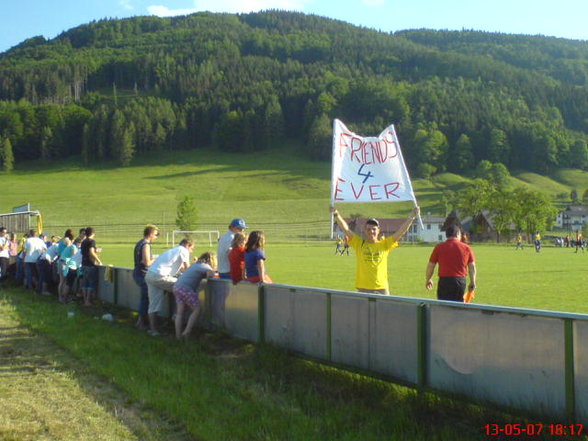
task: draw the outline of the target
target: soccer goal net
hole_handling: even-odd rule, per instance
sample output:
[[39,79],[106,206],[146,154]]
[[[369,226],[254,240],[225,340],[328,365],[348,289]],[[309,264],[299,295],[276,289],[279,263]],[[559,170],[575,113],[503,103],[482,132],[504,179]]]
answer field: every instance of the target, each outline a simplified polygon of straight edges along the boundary
[[[189,238],[193,240],[197,245],[207,243],[209,247],[213,247],[213,245],[216,245],[220,237],[220,233],[218,230],[202,231],[196,231],[174,230],[171,235],[171,245],[177,245],[181,240],[185,238]],[[167,242],[168,247],[170,245],[169,240]]]

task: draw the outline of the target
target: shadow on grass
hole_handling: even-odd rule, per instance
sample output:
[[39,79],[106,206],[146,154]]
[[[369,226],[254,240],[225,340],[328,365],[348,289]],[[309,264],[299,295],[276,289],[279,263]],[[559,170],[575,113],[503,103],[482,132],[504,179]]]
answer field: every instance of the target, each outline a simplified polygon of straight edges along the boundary
[[[72,440],[79,428],[75,423],[87,419],[86,408],[78,409],[79,402],[71,399],[78,387],[89,403],[95,403],[110,416],[109,420],[99,423],[113,427],[121,424],[133,435],[132,439],[148,441],[190,441],[194,439],[181,425],[152,410],[144,403],[133,400],[108,379],[96,374],[87,365],[51,340],[8,317],[7,310],[14,308],[17,316],[29,314],[37,306],[43,307],[48,303],[46,298],[42,299],[20,290],[12,290],[0,293],[0,320],[0,381],[19,397],[23,402],[14,406],[25,406],[37,416],[37,423],[44,428],[43,439],[60,439],[63,435]],[[37,428],[27,426],[27,417],[20,412],[14,415],[3,413],[8,427],[0,429],[0,440],[7,433],[13,441],[31,439],[39,435]],[[48,385],[34,400],[35,391],[28,390],[37,383]],[[71,417],[66,430],[58,415],[64,413]],[[129,440],[128,436],[121,435],[110,440]],[[97,433],[95,439],[104,439],[105,433]],[[120,429],[109,429],[107,433],[119,433]]]
[[[80,157],[72,157],[57,161],[50,161],[32,160],[22,164],[12,173],[17,174],[22,173],[27,175],[41,174],[45,175],[69,172],[128,170],[140,167],[164,167],[177,165],[181,166],[192,165],[196,167],[208,166],[211,170],[203,170],[201,174],[216,172],[245,171],[276,171],[294,173],[302,177],[329,179],[331,171],[330,162],[319,162],[311,160],[299,147],[295,142],[289,142],[287,147],[278,147],[267,150],[247,152],[223,152],[211,147],[182,151],[167,151],[143,153],[128,166],[124,167],[114,161],[95,162],[85,165],[81,162]],[[171,177],[193,176],[189,174],[180,173]]]

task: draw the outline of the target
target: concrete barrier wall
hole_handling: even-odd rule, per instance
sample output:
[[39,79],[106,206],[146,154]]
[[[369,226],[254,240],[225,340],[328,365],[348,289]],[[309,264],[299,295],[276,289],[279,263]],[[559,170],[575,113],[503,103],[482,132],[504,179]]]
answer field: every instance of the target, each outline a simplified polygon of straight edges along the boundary
[[[570,314],[479,305],[465,305],[431,300],[374,295],[273,284],[260,286],[244,282],[234,285],[228,281],[213,279],[202,285],[201,297],[203,309],[200,325],[254,342],[268,342],[303,355],[350,368],[363,370],[420,388],[457,394],[477,401],[494,403],[502,406],[575,422],[588,422],[588,315]],[[113,268],[112,283],[103,279],[105,269],[101,267],[99,293],[100,299],[133,309],[138,307],[139,289],[133,282],[131,269]],[[175,309],[171,297],[162,315],[170,317]]]
[[282,286],[267,285],[264,290],[265,332],[265,341],[273,343],[278,346],[320,359],[329,360],[327,313],[328,303],[327,294],[305,289],[299,289]]
[[563,418],[565,411],[565,352],[563,319],[471,309],[464,309],[441,305],[430,305],[428,311],[428,384],[434,389],[451,391],[481,400],[490,401],[514,408],[526,409]]
[[576,415],[577,421],[584,422],[588,422],[588,321],[574,321],[573,338],[574,370],[574,390]]

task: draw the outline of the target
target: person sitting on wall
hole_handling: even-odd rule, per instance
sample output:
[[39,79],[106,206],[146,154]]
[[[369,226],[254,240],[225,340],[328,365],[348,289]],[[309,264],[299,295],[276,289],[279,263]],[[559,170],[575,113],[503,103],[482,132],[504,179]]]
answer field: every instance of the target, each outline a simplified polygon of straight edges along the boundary
[[217,252],[219,278],[231,280],[229,256],[232,241],[236,233],[242,233],[247,227],[245,222],[243,219],[237,218],[238,219],[233,219],[229,225],[228,230],[224,235],[219,238]]
[[265,234],[261,231],[254,231],[249,234],[246,245],[246,250],[244,259],[245,263],[246,276],[248,281],[254,283],[274,283],[267,273],[267,269],[265,263],[266,257],[264,252],[265,240]]
[[229,254],[230,270],[232,282],[235,284],[246,278],[245,277],[245,254],[246,250],[245,246],[246,242],[246,236],[242,233],[237,232],[234,236]]

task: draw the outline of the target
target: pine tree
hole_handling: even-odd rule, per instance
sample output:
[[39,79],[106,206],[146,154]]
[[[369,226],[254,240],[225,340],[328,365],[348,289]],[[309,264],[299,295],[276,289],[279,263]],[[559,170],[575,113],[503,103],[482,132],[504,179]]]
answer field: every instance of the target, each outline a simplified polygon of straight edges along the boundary
[[13,154],[12,145],[9,138],[5,137],[0,143],[0,154],[2,161],[2,165],[5,172],[11,172],[14,167],[14,158]]
[[125,166],[129,165],[134,155],[135,149],[135,128],[133,122],[129,126],[124,129],[123,134],[121,141],[119,155],[118,160],[121,165]]
[[310,154],[313,159],[326,160],[330,158],[332,149],[332,127],[331,122],[328,116],[324,114],[320,114],[314,121],[310,128],[307,146],[309,148]]
[[191,196],[185,195],[182,200],[178,203],[177,208],[176,226],[181,230],[187,231],[194,230],[197,225],[197,211],[194,199]]
[[113,112],[110,127],[110,137],[109,141],[110,147],[110,154],[112,158],[122,165],[127,165],[124,163],[126,155],[125,152],[126,147],[125,142],[126,120],[123,113],[118,109]]
[[40,156],[42,160],[50,159],[51,155],[51,144],[53,136],[53,132],[50,127],[44,126],[41,131],[40,148]]
[[92,156],[91,155],[92,142],[91,137],[91,128],[89,123],[85,123],[83,129],[82,143],[81,156],[82,162],[84,165],[88,165]]

